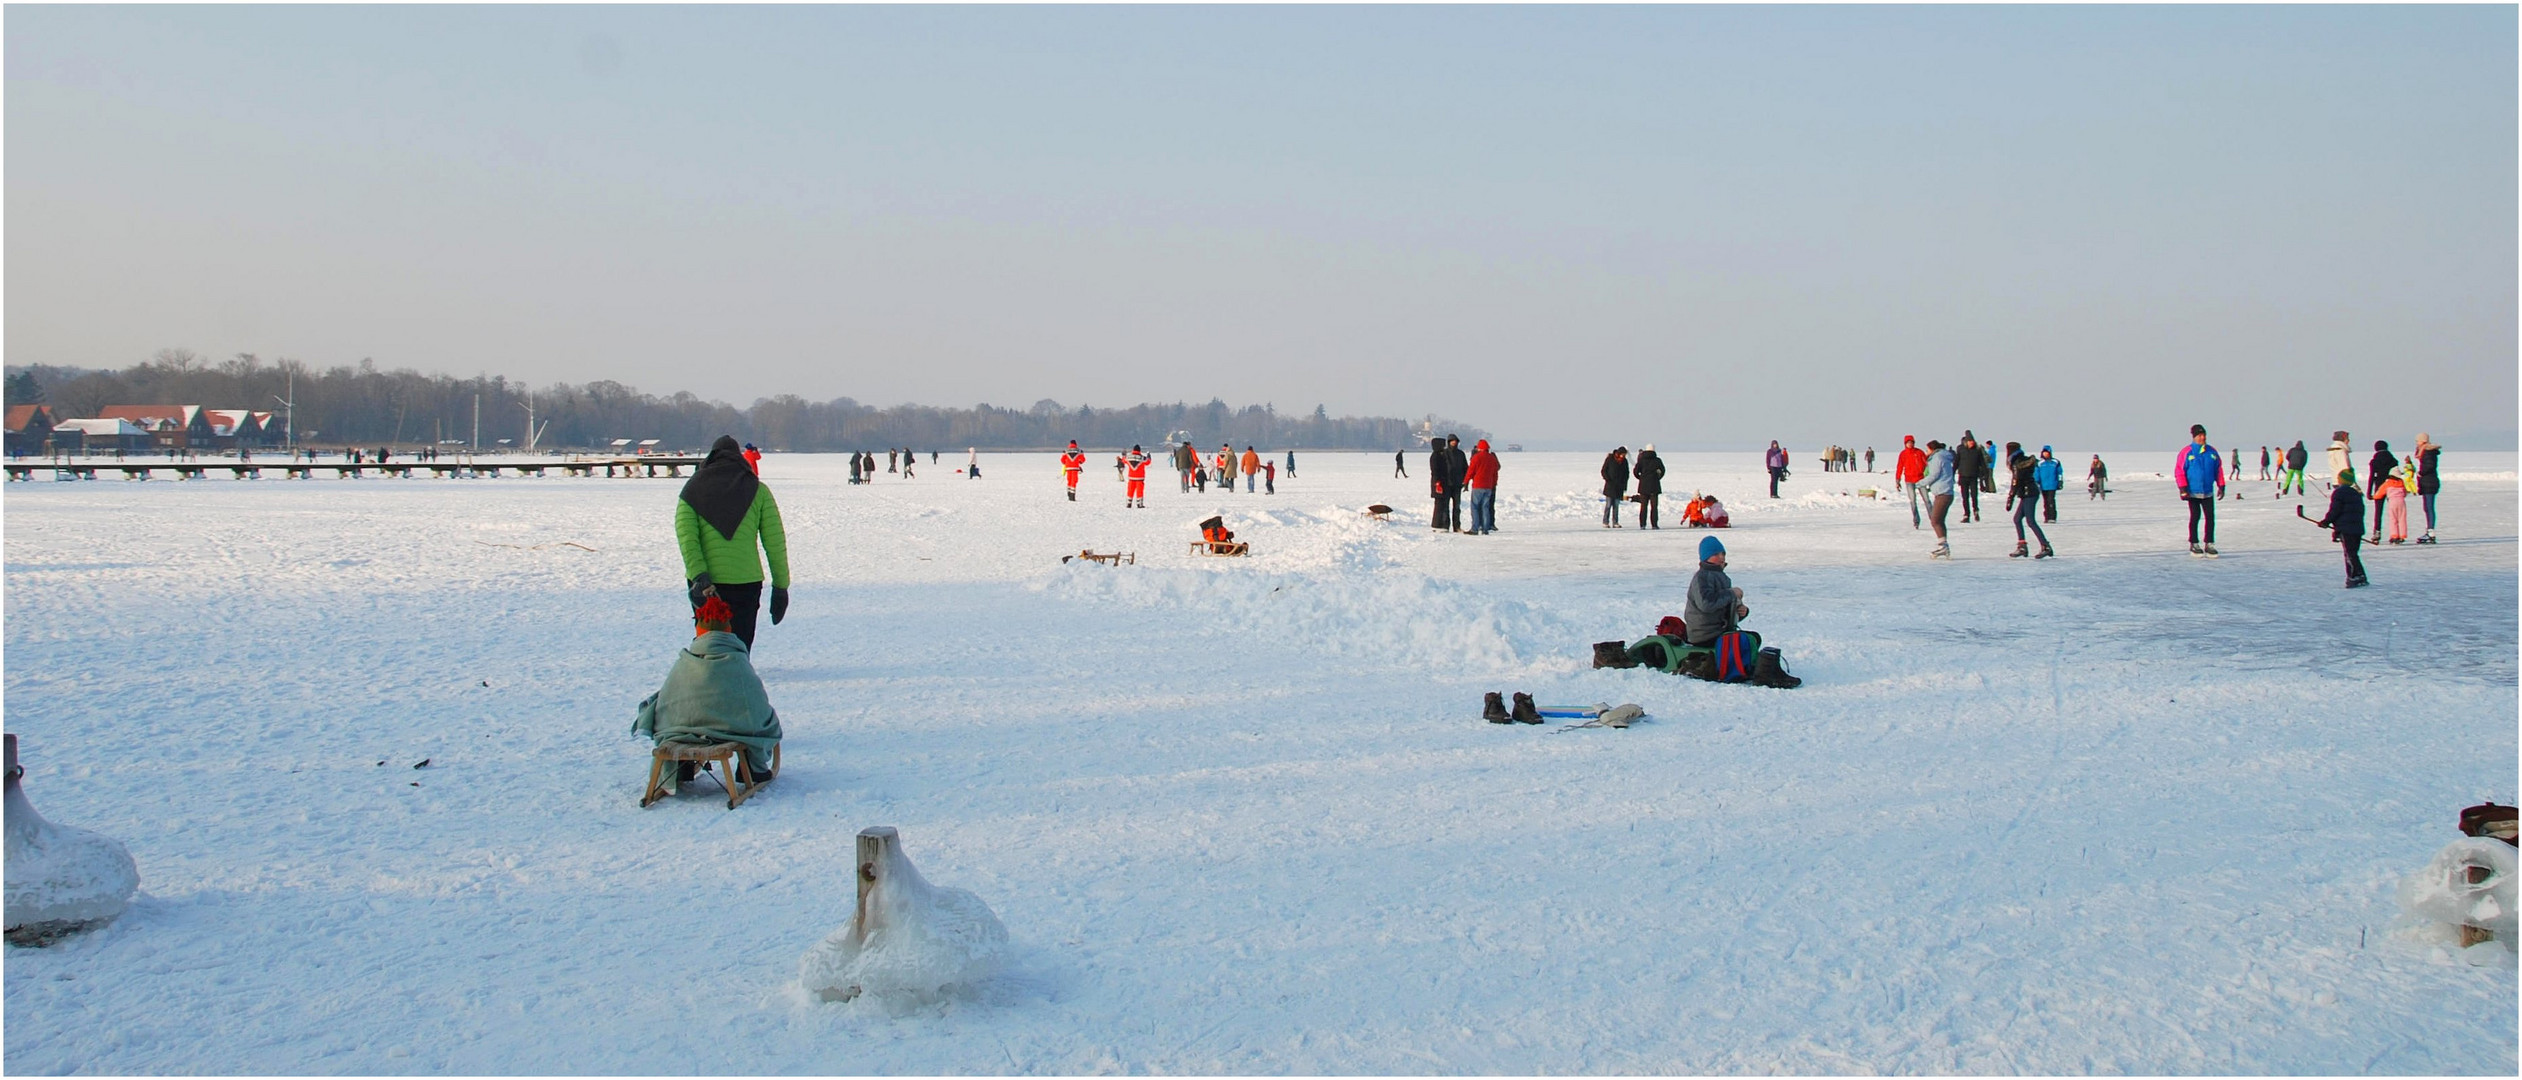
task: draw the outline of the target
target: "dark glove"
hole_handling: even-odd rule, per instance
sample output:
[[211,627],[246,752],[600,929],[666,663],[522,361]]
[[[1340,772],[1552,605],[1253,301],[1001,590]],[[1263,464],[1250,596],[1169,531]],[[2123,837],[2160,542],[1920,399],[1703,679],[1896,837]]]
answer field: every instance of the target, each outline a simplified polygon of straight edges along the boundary
[[769,611],[772,624],[777,625],[783,620],[788,608],[789,594],[785,587],[774,587],[771,592]]
[[704,571],[689,582],[689,597],[693,606],[697,608],[710,596],[715,594],[714,584],[710,574]]

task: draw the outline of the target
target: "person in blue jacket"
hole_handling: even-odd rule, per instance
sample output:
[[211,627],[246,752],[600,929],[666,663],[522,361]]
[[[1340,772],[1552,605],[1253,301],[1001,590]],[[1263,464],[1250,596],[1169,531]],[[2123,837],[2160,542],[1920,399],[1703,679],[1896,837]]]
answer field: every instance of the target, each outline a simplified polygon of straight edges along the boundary
[[2045,445],[2040,449],[2037,463],[2034,467],[2034,476],[2042,501],[2042,521],[2054,524],[2057,520],[2057,494],[2063,481],[2063,464],[2053,457],[2052,447]]
[[[2174,472],[2178,492],[2188,506],[2190,552],[2193,556],[2214,557],[2218,554],[2214,543],[2215,509],[2214,502],[2224,496],[2225,482],[2219,454],[2207,441],[2207,432],[2202,424],[2192,424],[2191,441],[2177,454]],[[2204,541],[2202,549],[2200,526],[2204,521]]]

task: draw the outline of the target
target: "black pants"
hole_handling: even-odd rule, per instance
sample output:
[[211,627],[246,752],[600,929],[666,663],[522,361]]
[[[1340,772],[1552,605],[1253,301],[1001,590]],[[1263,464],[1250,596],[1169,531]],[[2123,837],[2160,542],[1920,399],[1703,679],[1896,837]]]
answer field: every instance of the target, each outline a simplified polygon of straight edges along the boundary
[[1784,468],[1769,468],[1770,484],[1770,497],[1774,498],[1778,497],[1778,487],[1786,471]]
[[2214,501],[2213,497],[2184,496],[2189,505],[2189,542],[2194,545],[2202,542],[2200,536],[2200,524],[2203,516],[2204,526],[2204,543],[2211,545],[2215,542],[2215,522]]
[[1641,493],[1638,515],[1639,528],[1660,528],[1660,493]]
[[2360,549],[2363,544],[2363,539],[2361,535],[2350,536],[2340,535],[2337,540],[2343,551],[2347,581],[2351,583],[2365,581],[2366,573],[2360,558]]
[[1976,478],[1958,482],[1956,486],[1958,499],[1962,513],[1961,521],[1984,520],[1979,505],[1979,490]]
[[739,584],[720,583],[714,586],[718,596],[730,607],[732,614],[731,631],[744,642],[748,650],[752,647],[764,585],[760,582]]
[[2057,520],[2057,512],[2056,503],[2057,491],[2053,489],[2041,490],[2042,513],[2043,521],[2054,524]]
[[1461,531],[1461,497],[1458,491],[1454,493],[1440,493],[1434,496],[1434,513],[1431,528],[1453,531]]

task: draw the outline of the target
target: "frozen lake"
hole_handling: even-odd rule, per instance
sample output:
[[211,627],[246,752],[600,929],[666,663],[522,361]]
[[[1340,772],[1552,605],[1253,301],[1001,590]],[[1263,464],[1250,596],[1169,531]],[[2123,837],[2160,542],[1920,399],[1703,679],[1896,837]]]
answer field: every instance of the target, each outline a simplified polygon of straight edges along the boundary
[[[954,475],[962,455],[853,488],[841,456],[771,456],[763,467],[791,530],[795,610],[759,634],[756,661],[788,730],[783,775],[737,811],[697,793],[638,809],[648,750],[627,727],[690,632],[669,522],[680,480],[568,479],[18,483],[5,491],[5,705],[42,812],[129,844],[143,893],[120,923],[50,949],[5,952],[9,1073],[1513,1073],[1564,1072],[2515,1073],[2517,973],[2503,945],[2461,951],[2399,921],[2394,886],[2452,838],[2459,807],[2517,795],[2516,456],[2446,451],[2440,546],[2368,548],[2373,589],[2343,591],[2337,548],[2256,480],[2221,507],[2220,560],[2191,559],[2166,470],[2177,442],[2110,455],[2117,494],[2087,502],[2074,449],[2050,562],[2013,561],[1999,494],[1939,564],[1901,505],[1855,494],[1888,478],[1802,467],[1773,503],[1751,455],[1670,455],[1669,519],[1694,487],[1727,499],[1733,577],[1804,687],[1787,692],[1588,668],[1592,641],[1640,636],[1680,607],[1699,532],[1600,529],[1591,454],[1506,454],[1496,536],[1429,531],[1422,453],[1399,481],[1390,454],[1303,453],[1276,495],[1183,495],[1155,468],[1146,510],[1125,510],[1108,453],[1092,455],[1079,503],[1064,501],[1051,455],[983,455],[983,480]],[[794,986],[797,958],[851,914],[854,832],[891,824],[928,880],[977,892],[1008,926],[1018,962],[980,998],[907,1014],[812,1000]],[[1627,730],[1487,725],[1477,715],[1488,690],[1645,705],[1651,719]],[[1256,553],[1243,561],[1187,556],[1196,521],[1221,510]],[[1086,547],[1136,552],[1132,567],[1058,563]]]

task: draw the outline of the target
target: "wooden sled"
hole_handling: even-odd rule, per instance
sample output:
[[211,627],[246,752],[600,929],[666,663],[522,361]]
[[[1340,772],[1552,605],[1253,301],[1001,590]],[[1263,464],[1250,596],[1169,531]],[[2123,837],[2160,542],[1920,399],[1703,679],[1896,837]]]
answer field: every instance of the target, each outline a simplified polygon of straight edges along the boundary
[[1217,541],[1195,540],[1190,542],[1189,553],[1214,556],[1244,556],[1248,554],[1249,543],[1240,541]]
[[703,743],[671,742],[658,745],[654,750],[651,772],[640,804],[643,809],[665,797],[668,765],[688,761],[700,763],[700,770],[706,772],[713,761],[720,766],[716,777],[729,794],[728,809],[734,809],[777,775],[780,765],[780,747],[774,743],[770,774],[756,779],[743,760],[740,743],[719,741]]
[[1117,565],[1123,563],[1135,564],[1135,553],[1124,553],[1120,552],[1100,554],[1089,550],[1084,550],[1074,556],[1063,556],[1061,560],[1063,564],[1079,558],[1108,565]]
[[1392,511],[1392,507],[1384,504],[1374,504],[1365,508],[1363,512],[1372,520],[1383,521],[1388,520],[1388,516]]

